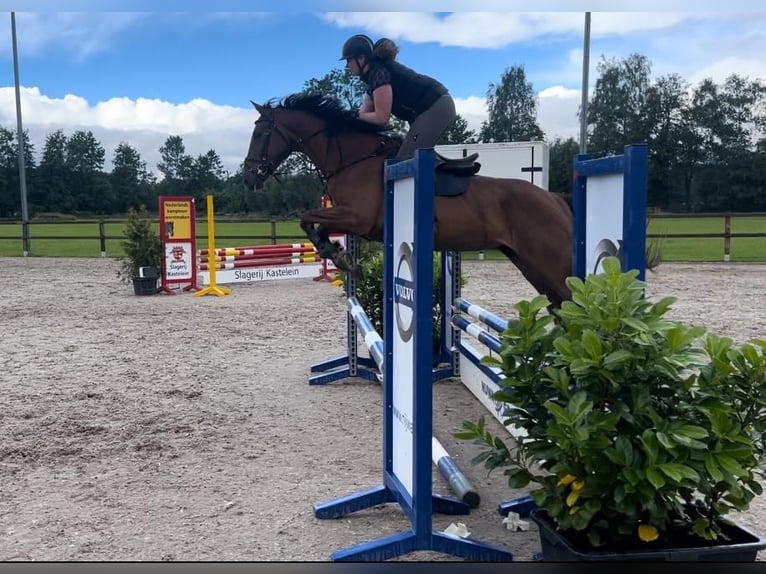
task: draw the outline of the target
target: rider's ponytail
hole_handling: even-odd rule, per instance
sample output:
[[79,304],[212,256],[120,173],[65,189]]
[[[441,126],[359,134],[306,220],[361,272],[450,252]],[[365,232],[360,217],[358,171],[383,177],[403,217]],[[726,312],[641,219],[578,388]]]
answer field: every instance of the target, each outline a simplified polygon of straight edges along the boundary
[[373,48],[373,57],[382,61],[395,60],[399,50],[398,46],[391,40],[387,38],[382,38],[376,41]]

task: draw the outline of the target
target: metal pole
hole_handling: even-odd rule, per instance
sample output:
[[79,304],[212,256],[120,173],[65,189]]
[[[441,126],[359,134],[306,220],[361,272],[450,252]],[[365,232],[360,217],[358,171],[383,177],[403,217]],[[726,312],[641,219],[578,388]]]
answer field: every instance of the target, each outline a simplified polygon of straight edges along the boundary
[[13,47],[14,70],[17,124],[18,156],[20,189],[21,197],[22,223],[23,255],[26,258],[30,252],[29,223],[27,200],[27,193],[25,171],[25,154],[24,137],[22,123],[18,61],[16,30],[15,17],[15,12],[11,12],[12,43]]
[[590,40],[590,12],[585,12],[585,18],[583,56],[583,68],[582,77],[581,100],[580,137],[580,154],[585,154],[587,146],[587,123],[588,101],[588,82],[589,62]]

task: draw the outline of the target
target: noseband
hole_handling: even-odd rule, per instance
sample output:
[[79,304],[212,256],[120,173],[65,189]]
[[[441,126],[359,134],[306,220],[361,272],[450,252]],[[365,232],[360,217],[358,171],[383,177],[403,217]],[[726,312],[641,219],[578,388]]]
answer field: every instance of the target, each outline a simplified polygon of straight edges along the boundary
[[[256,167],[248,169],[247,172],[255,174],[260,179],[264,180],[275,173],[276,167],[273,162],[268,160],[267,154],[272,133],[275,132],[280,136],[289,149],[293,147],[290,142],[277,125],[272,113],[265,117],[261,117],[255,122],[255,126],[263,122],[268,122],[268,128],[263,137],[263,142],[261,146],[260,159],[254,159],[248,155],[246,162],[256,163]],[[297,143],[302,143],[299,137]]]

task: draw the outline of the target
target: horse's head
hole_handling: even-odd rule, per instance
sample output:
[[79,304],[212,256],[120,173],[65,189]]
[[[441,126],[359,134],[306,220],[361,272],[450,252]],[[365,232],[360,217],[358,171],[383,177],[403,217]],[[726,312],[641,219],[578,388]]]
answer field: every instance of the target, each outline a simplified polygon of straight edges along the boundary
[[282,162],[294,151],[293,142],[287,133],[277,125],[275,108],[261,105],[251,101],[261,116],[256,120],[244,165],[244,184],[249,189],[261,189],[266,181],[275,171]]
[[397,141],[384,134],[385,128],[358,119],[356,111],[345,109],[337,98],[320,93],[301,92],[288,96],[276,106],[253,104],[260,115],[253,131],[247,156],[244,163],[244,183],[249,189],[260,188],[286,158],[294,151],[299,151],[308,156],[323,176],[328,179],[338,172],[367,159],[380,156],[389,152]]

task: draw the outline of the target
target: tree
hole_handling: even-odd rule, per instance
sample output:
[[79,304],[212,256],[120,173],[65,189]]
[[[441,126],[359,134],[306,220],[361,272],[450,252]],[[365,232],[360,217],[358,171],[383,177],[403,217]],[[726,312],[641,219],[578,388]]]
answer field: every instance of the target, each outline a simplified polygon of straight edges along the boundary
[[516,65],[506,69],[502,76],[499,84],[490,84],[487,93],[488,120],[482,123],[480,137],[482,141],[527,141],[544,139],[544,134],[537,122],[537,99],[533,91],[532,84],[527,82],[524,67]]
[[[698,168],[704,173],[694,191],[697,201],[707,210],[730,210],[734,211],[749,210],[762,199],[765,177],[754,167],[757,162],[753,150],[758,131],[760,109],[766,88],[759,80],[753,81],[733,73],[720,85],[704,82],[704,97],[700,97],[701,109],[699,115],[699,125],[702,129],[703,137],[707,144],[707,164]],[[715,107],[713,97],[718,101]]]
[[677,190],[683,189],[684,182],[679,153],[681,144],[684,140],[686,127],[684,116],[688,112],[690,84],[675,73],[658,78],[649,88],[646,101],[647,117],[652,125],[649,137],[649,204],[664,208],[670,207],[678,198]]
[[588,124],[593,126],[588,147],[601,155],[611,155],[623,153],[625,145],[648,142],[653,123],[647,117],[647,95],[649,91],[651,66],[647,57],[637,54],[633,54],[623,60],[610,60],[602,59],[597,68],[601,76],[597,79],[593,97],[588,109]]
[[[17,132],[0,126],[0,217],[21,216],[21,204],[18,143]],[[34,147],[30,142],[28,132],[24,131],[22,135],[26,176],[27,184],[33,179],[29,176],[34,172],[35,163],[34,158]]]
[[30,194],[30,203],[34,203],[39,211],[56,211],[66,213],[73,213],[76,207],[71,190],[70,173],[66,165],[67,149],[67,137],[60,128],[47,136],[43,149],[41,161],[38,169],[36,191]]
[[309,93],[320,93],[337,98],[347,109],[354,109],[360,107],[365,90],[365,84],[356,77],[352,76],[347,70],[338,68],[333,70],[320,79],[313,78],[305,82],[302,91]]
[[66,154],[65,167],[69,171],[70,181],[70,192],[74,202],[74,210],[107,213],[113,203],[109,182],[103,171],[105,156],[105,150],[91,131],[76,130],[66,142]]
[[112,162],[113,168],[110,178],[111,184],[115,199],[113,209],[121,213],[126,212],[130,207],[137,208],[141,205],[154,204],[154,196],[152,186],[155,177],[147,171],[146,164],[142,159],[139,152],[126,142],[121,142],[115,150]]
[[186,153],[185,145],[181,136],[168,136],[163,145],[159,149],[162,161],[156,165],[163,177],[159,185],[159,195],[183,195],[187,193],[185,184],[191,175],[192,163],[192,157]]
[[471,143],[476,143],[477,139],[476,133],[472,130],[469,130],[467,121],[458,113],[452,123],[442,135],[437,142],[437,145],[466,144]]
[[209,194],[215,195],[221,188],[222,181],[227,175],[227,174],[216,151],[212,149],[192,160],[190,168],[187,188],[186,192],[194,197],[199,203],[205,200],[205,196]]
[[574,138],[570,137],[565,140],[559,138],[555,138],[549,147],[549,183],[548,187],[550,191],[570,196],[572,192],[573,176],[573,164],[574,158],[579,152],[579,144]]

